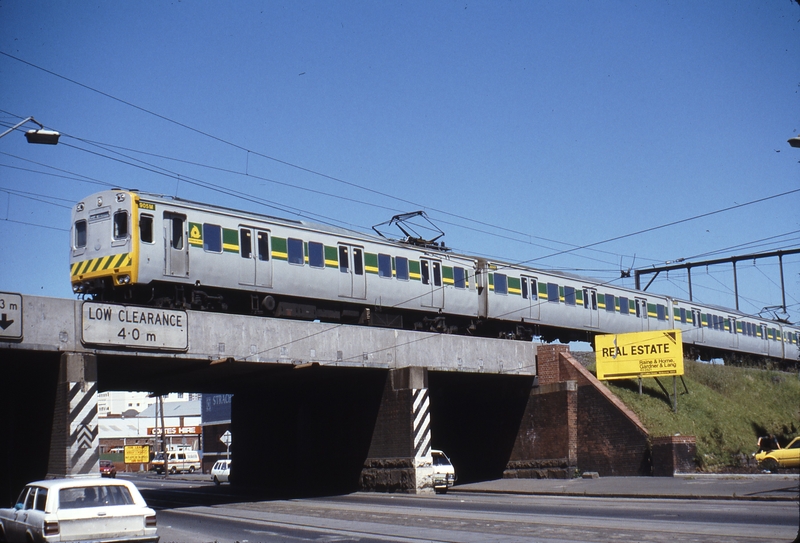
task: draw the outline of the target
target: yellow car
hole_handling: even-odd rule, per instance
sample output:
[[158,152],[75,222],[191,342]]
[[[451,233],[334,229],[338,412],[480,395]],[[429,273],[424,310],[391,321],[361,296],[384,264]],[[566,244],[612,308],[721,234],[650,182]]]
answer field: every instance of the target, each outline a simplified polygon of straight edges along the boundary
[[756,454],[755,458],[762,469],[772,471],[778,468],[796,468],[800,467],[800,437],[796,437],[789,443],[787,447],[768,451],[763,451]]

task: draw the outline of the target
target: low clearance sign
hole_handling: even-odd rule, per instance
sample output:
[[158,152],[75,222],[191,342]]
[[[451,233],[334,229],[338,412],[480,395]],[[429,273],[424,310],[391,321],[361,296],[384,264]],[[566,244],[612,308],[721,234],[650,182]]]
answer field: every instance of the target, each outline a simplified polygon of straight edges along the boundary
[[684,374],[682,337],[680,329],[663,331],[642,332],[622,334],[600,335],[595,337],[597,376],[599,380],[625,379],[639,377],[677,376]]

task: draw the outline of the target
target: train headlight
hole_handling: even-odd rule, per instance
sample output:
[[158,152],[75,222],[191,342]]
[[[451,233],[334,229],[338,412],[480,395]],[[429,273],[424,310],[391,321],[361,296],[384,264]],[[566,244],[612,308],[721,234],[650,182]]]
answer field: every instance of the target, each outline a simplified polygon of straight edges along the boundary
[[122,285],[126,285],[130,283],[130,276],[128,275],[119,275],[117,279],[118,284]]
[[83,292],[83,285],[79,283],[72,285],[73,291],[75,294]]

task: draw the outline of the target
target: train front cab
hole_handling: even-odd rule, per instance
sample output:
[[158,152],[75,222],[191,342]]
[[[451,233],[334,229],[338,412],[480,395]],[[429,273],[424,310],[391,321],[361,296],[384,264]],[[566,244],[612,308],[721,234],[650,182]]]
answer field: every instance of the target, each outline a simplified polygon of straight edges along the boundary
[[135,195],[129,192],[112,190],[97,193],[81,201],[73,208],[71,232],[70,273],[73,290],[77,295],[99,292],[115,287],[121,287],[133,284],[137,279],[138,248],[136,228],[132,228],[137,219],[137,210],[134,204]]

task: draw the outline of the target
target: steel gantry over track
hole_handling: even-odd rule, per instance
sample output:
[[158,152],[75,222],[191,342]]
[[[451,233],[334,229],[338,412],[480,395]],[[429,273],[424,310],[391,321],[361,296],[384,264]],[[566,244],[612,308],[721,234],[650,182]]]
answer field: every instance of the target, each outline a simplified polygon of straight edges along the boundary
[[[691,272],[692,268],[731,263],[733,271],[733,279],[735,299],[735,308],[739,311],[739,298],[736,262],[778,257],[780,269],[780,282],[782,298],[782,303],[780,307],[786,314],[786,296],[784,279],[783,256],[800,253],[799,249],[781,250],[771,252],[750,254],[697,262],[683,262],[662,266],[655,266],[648,268],[635,270],[635,289],[646,291],[652,283],[661,272],[682,269],[687,269],[689,301],[693,300]],[[654,275],[643,289],[640,283],[643,275]],[[765,308],[763,309],[777,309],[777,306]]]

